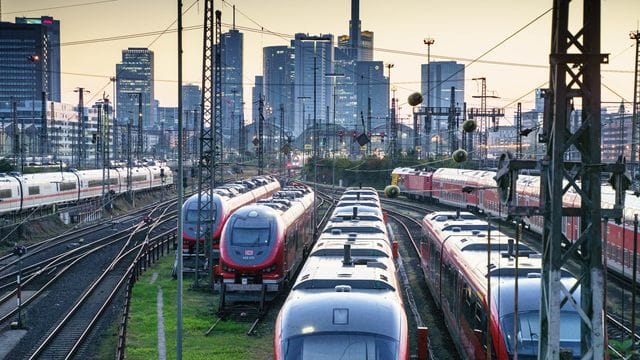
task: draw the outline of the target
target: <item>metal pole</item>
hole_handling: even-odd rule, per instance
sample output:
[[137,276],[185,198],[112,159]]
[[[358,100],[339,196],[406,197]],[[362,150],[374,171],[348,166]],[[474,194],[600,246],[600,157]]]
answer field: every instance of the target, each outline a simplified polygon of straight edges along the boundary
[[182,212],[181,211],[183,200],[183,150],[182,109],[183,105],[182,90],[182,0],[177,0],[178,31],[177,35],[178,49],[178,168],[177,191],[177,250],[177,311],[176,315],[177,319],[176,330],[176,360],[182,360],[183,315],[182,313],[183,287],[183,256],[182,252],[183,236]]
[[[430,144],[422,151],[430,150],[431,134],[431,125],[430,104],[431,106],[430,99],[431,86],[430,75],[430,46],[434,44],[435,40],[431,38],[426,38],[423,42],[427,45],[428,49],[427,60],[427,92],[426,96],[427,98],[425,122],[425,140]],[[428,153],[425,153],[425,158],[428,159],[429,155]],[[429,132],[426,132],[428,128]]]
[[142,93],[138,93],[138,124],[137,129],[138,127],[137,140],[137,154],[136,158],[139,162],[142,160],[144,148],[143,139],[143,121],[142,110],[143,112],[142,105]]
[[514,318],[513,322],[514,326],[513,333],[514,338],[513,341],[514,347],[513,356],[513,360],[518,360],[518,341],[516,338],[516,334],[518,334],[518,299],[519,283],[518,279],[519,261],[519,246],[523,231],[523,223],[521,219],[518,223],[517,232],[515,242],[515,267],[516,271],[514,281]]
[[314,192],[313,197],[313,222],[314,240],[317,236],[317,193],[316,189],[317,177],[317,159],[318,155],[317,122],[317,115],[316,111],[317,103],[317,91],[316,87],[317,79],[317,44],[314,40],[314,65],[313,94],[313,100],[314,98],[313,107],[313,153],[313,188]]
[[334,76],[333,83],[333,125],[332,148],[332,192],[335,192],[335,165],[336,157],[335,159],[336,145],[336,139],[335,137],[336,127],[336,79]]
[[486,339],[486,359],[492,359],[491,332],[491,291],[491,277],[490,275],[491,269],[491,218],[490,213],[487,217],[487,221],[488,225],[487,230],[487,301],[487,317],[486,332],[487,330]]
[[637,255],[638,233],[638,214],[634,214],[634,237],[633,252],[632,283],[631,288],[632,292],[631,307],[631,337],[635,344],[636,324],[636,299],[637,277]]
[[[22,310],[22,306],[21,285],[21,279],[22,263],[21,256],[19,253],[18,258],[18,266],[17,285],[16,296],[17,294],[17,299],[18,321],[18,328],[22,328],[22,315],[21,317]],[[20,249],[17,250],[20,251]]]

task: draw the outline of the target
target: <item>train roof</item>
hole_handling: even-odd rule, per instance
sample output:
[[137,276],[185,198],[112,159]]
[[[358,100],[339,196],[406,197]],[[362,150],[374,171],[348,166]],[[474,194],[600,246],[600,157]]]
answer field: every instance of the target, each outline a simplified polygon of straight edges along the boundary
[[364,195],[379,196],[377,190],[376,190],[372,188],[370,189],[348,189],[343,192],[343,195],[355,195],[359,194]]
[[397,300],[397,296],[394,292],[364,291],[345,291],[341,288],[337,290],[328,291],[306,290],[292,291],[280,313],[282,339],[288,339],[299,336],[311,336],[315,334],[329,333],[340,334],[347,336],[351,333],[358,334],[373,334],[385,336],[399,341],[402,332],[405,314],[402,303]]
[[348,220],[356,219],[358,220],[383,221],[383,217],[382,212],[379,208],[360,206],[355,206],[351,208],[347,207],[343,207],[337,208],[332,214],[329,221]]
[[344,190],[346,191],[361,190],[367,190],[377,192],[377,190],[373,187],[369,187],[363,186],[365,187],[348,187]]
[[411,174],[419,172],[420,171],[413,168],[405,167],[407,168],[397,168],[393,169],[392,174],[396,174],[400,175]]
[[374,260],[365,259],[362,261],[352,258],[353,264],[349,265],[345,265],[342,258],[314,256],[309,258],[300,273],[293,287],[293,290],[310,289],[329,289],[333,290],[337,287],[344,287],[344,289],[349,291],[360,290],[378,290],[395,291],[397,285],[395,282],[395,266],[392,260],[387,258],[377,258]]
[[350,194],[345,194],[347,195],[342,195],[339,200],[340,201],[374,201],[379,202],[379,197],[376,195],[362,195],[354,194],[356,195]]
[[457,211],[440,211],[434,212],[425,215],[424,219],[427,220],[439,221],[450,220],[455,220],[459,219],[466,220],[479,219],[479,217],[471,212]]
[[357,201],[345,200],[341,200],[336,204],[336,208],[343,207],[349,207],[358,206],[360,205],[365,206],[380,207],[380,205],[379,201],[371,200],[363,200]]
[[323,256],[344,257],[344,245],[347,244],[351,246],[351,255],[354,257],[392,257],[392,253],[389,240],[387,236],[383,234],[366,234],[347,233],[343,234],[322,234],[318,239],[309,256]]
[[373,206],[365,205],[357,204],[359,205],[354,205],[351,207],[344,206],[336,208],[333,213],[334,215],[341,214],[348,214],[346,213],[352,214],[353,212],[353,207],[357,208],[358,213],[371,213],[376,214],[382,216],[382,212],[381,208],[377,206]]
[[339,234],[342,233],[374,233],[385,234],[387,233],[385,224],[381,221],[361,220],[346,220],[336,219],[328,222],[323,231],[323,233]]
[[291,199],[280,199],[276,198],[268,199],[264,199],[254,204],[245,205],[236,211],[232,216],[237,217],[271,218],[280,217],[284,221],[285,225],[292,223],[296,219],[310,207],[313,206],[313,193],[307,193],[302,197]]

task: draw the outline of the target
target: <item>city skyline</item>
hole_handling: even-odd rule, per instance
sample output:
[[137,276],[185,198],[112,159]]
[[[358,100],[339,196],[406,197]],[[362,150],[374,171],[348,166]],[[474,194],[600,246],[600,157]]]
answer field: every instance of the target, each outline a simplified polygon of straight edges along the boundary
[[[487,104],[494,107],[509,107],[504,111],[510,117],[517,98],[525,96],[520,100],[526,110],[534,107],[534,89],[544,85],[549,77],[548,62],[550,38],[551,2],[520,2],[516,8],[509,2],[496,0],[485,2],[481,8],[471,1],[464,1],[458,6],[447,8],[432,2],[406,1],[396,4],[391,8],[363,0],[360,5],[361,29],[375,32],[374,59],[394,64],[391,83],[397,87],[401,116],[409,113],[406,98],[412,91],[420,91],[420,65],[426,63],[426,46],[421,42],[424,37],[434,38],[436,43],[431,46],[431,61],[453,60],[465,64],[465,101],[474,105],[473,95],[479,94],[479,85],[470,79],[477,77],[487,77],[487,90],[501,97]],[[20,16],[35,17],[49,15],[61,21],[62,65],[62,101],[70,104],[78,101],[72,90],[79,86],[92,90],[91,98],[112,90],[108,83],[122,50],[128,47],[150,47],[156,55],[155,92],[161,106],[175,106],[177,102],[175,34],[170,32],[161,36],[133,37],[127,35],[166,30],[175,19],[175,2],[158,3],[144,0],[133,3],[113,0],[91,3],[59,1],[54,3],[36,0],[27,5],[14,1],[4,1],[2,21],[11,21]],[[267,2],[248,0],[243,2],[215,1],[215,7],[222,10],[223,32],[227,32],[233,20],[231,5],[237,4],[236,25],[245,36],[243,72],[244,97],[250,99],[254,76],[262,74],[262,48],[268,46],[287,45],[297,33],[344,35],[349,34],[350,0],[328,0],[319,7],[310,2],[283,1]],[[601,52],[610,54],[610,64],[603,65],[603,106],[608,106],[607,102],[632,101],[633,87],[634,43],[627,35],[638,23],[633,14],[640,14],[640,1],[603,1]],[[185,0],[185,58],[184,83],[200,83],[202,20],[203,4]],[[469,66],[470,62],[523,27],[526,27],[480,60],[499,62],[503,65],[477,62]],[[125,40],[94,42],[88,40],[124,35]],[[140,21],[147,13],[153,5],[153,21]],[[252,119],[251,106],[245,106],[245,118]],[[469,38],[468,34],[481,34],[481,41]],[[74,7],[53,9],[66,4]]]

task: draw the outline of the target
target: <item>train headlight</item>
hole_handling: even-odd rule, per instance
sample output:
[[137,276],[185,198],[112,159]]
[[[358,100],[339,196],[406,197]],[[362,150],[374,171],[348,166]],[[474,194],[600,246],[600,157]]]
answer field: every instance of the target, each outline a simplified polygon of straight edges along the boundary
[[237,271],[233,268],[228,267],[227,265],[223,263],[222,266],[223,271],[228,272],[230,272],[233,273]]
[[274,272],[276,270],[277,266],[275,264],[266,268],[264,268],[260,271],[263,273],[267,273]]

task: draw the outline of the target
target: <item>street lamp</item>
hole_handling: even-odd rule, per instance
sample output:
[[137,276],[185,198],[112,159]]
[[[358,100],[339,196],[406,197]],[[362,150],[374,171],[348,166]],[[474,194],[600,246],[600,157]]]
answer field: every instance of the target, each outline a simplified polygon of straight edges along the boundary
[[[394,94],[391,98],[391,105],[389,109],[389,113],[388,115],[389,119],[387,129],[391,135],[390,138],[392,146],[393,146],[395,146],[394,131],[393,132],[394,126],[393,121],[394,121],[393,117],[394,105]],[[395,66],[392,62],[385,65],[388,70],[388,75],[389,91],[391,91],[391,69]],[[395,149],[392,147],[391,150],[392,159],[395,160]]]
[[[34,54],[27,57],[27,60],[33,64],[32,71],[33,69],[33,81],[32,104],[32,123],[35,127],[35,103],[36,79],[36,67],[38,62],[40,62],[40,55]],[[21,124],[20,134],[20,138],[21,170],[22,174],[24,172],[25,156],[26,156],[24,148],[24,117],[22,117]]]
[[[344,77],[344,74],[340,73],[326,73],[325,76],[332,78],[333,86],[333,124],[332,147],[331,151],[332,155],[332,189],[336,188],[335,187],[335,163],[336,141],[335,135],[336,123],[336,81],[338,77]],[[328,124],[327,126],[327,134],[328,134]],[[328,138],[328,135],[326,135],[325,138]]]
[[[430,104],[430,92],[431,88],[430,79],[430,46],[435,43],[435,39],[431,38],[426,38],[422,41],[426,45],[428,49],[427,54],[427,78],[426,95],[427,101],[426,103],[427,111],[425,122],[425,133],[427,129],[431,127]],[[430,134],[426,134],[427,136]]]
[[317,78],[317,41],[327,42],[331,45],[333,41],[331,35],[312,36],[304,35],[299,38],[302,41],[313,41],[313,68],[314,72],[313,87],[314,109],[313,134],[314,132],[313,141],[313,168],[314,175],[313,179],[314,185],[314,196],[313,219],[313,223],[314,239],[317,235],[317,212],[316,214],[317,194],[316,188],[317,180],[317,165],[318,149],[317,122],[317,114],[316,110],[317,98],[317,88],[316,84]]

